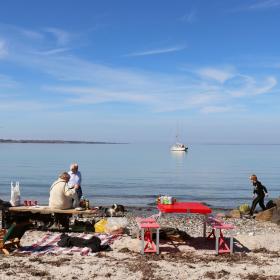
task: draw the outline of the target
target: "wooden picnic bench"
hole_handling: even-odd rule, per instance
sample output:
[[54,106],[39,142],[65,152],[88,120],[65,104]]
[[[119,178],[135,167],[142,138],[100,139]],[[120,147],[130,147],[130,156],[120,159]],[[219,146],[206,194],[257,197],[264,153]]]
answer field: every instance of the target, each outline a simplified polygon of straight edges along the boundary
[[[232,254],[233,252],[233,239],[232,230],[235,228],[233,224],[226,223],[223,221],[214,217],[209,216],[207,220],[207,223],[212,229],[210,233],[207,238],[209,239],[214,238],[215,238],[215,246],[216,254],[223,253],[228,253]],[[229,235],[230,240],[230,244],[228,246],[228,244],[222,230],[226,230],[229,231],[230,237]]]
[[[137,225],[141,232],[141,254],[148,253],[154,253],[159,254],[159,232],[160,226],[154,218],[138,218],[140,217],[136,218]],[[154,242],[152,236],[152,231],[156,229],[156,245]]]

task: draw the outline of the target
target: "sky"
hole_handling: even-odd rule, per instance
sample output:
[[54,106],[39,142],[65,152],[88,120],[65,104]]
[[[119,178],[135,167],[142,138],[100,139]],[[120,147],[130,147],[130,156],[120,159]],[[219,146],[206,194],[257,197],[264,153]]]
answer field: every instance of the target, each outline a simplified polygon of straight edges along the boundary
[[170,143],[175,142],[175,133],[179,133],[181,141],[187,143],[238,143],[275,144],[280,143],[280,86],[280,0],[171,0],[143,0],[139,1],[125,0],[116,1],[74,0],[47,1],[27,0],[0,0],[0,139],[63,139],[68,140]]

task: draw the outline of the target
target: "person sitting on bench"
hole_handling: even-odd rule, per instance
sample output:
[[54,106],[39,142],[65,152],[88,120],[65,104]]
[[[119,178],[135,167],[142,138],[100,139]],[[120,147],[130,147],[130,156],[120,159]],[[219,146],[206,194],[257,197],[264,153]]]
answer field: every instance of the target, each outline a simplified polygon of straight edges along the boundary
[[78,185],[73,188],[69,188],[68,184],[70,177],[70,175],[66,172],[62,172],[64,173],[61,173],[58,179],[52,185],[50,189],[49,206],[49,207],[57,209],[68,209],[73,208],[73,200],[77,194],[76,190],[79,186]]

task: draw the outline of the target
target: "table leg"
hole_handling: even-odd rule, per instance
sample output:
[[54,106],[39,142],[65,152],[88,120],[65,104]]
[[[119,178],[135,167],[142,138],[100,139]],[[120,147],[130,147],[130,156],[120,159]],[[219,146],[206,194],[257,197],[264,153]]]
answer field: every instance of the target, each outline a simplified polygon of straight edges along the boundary
[[203,226],[203,236],[205,239],[206,235],[206,227],[207,223],[208,215],[204,215]]
[[156,232],[156,254],[159,254],[159,229],[157,229]]
[[216,255],[220,254],[219,253],[219,242],[221,230],[220,229],[216,229],[216,233],[215,231],[216,237],[216,245],[215,243]]
[[230,237],[230,254],[234,253],[233,252],[233,235],[231,230]]
[[4,210],[1,211],[1,217],[2,215],[1,219],[2,218],[1,222],[2,222],[1,228],[4,229],[4,218],[5,220],[4,214]]
[[144,242],[145,244],[144,237],[144,230],[142,227],[141,232],[141,254],[144,255],[144,245],[145,247]]

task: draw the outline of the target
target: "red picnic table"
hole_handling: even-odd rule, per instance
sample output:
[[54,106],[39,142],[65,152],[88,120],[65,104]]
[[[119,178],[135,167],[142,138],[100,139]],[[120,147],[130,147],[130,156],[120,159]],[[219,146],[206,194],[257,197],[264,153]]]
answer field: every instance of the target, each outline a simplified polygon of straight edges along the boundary
[[185,214],[190,213],[197,214],[201,214],[205,216],[203,226],[203,237],[206,237],[206,227],[207,215],[212,213],[212,209],[203,204],[198,202],[176,202],[172,204],[158,204],[157,207],[159,210],[160,214],[163,213]]

